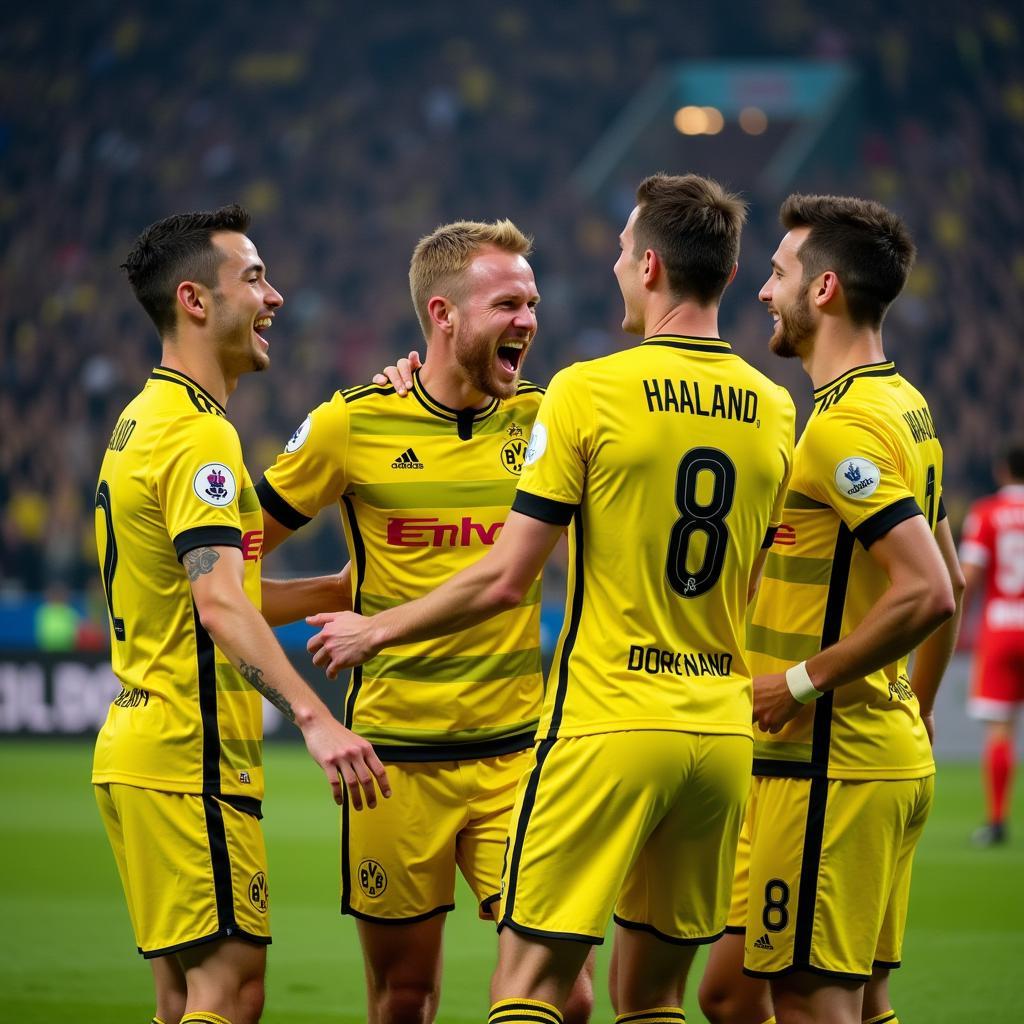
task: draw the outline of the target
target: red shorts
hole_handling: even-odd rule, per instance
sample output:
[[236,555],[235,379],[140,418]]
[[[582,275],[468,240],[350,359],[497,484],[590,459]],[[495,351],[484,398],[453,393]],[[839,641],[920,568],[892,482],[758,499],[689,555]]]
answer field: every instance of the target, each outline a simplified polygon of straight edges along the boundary
[[975,656],[968,710],[973,717],[987,721],[1009,721],[1018,702],[1024,702],[1024,632],[1015,631],[983,632],[979,638]]

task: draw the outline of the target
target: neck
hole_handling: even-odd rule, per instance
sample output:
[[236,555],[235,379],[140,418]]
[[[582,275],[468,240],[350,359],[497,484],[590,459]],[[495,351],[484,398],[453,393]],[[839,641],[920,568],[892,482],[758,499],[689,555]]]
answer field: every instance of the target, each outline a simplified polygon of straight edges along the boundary
[[690,301],[669,303],[653,300],[645,313],[643,335],[647,337],[669,334],[696,337],[719,338],[718,305],[702,306]]
[[858,328],[845,324],[832,324],[826,321],[819,328],[810,350],[801,360],[805,371],[812,381],[812,386],[816,389],[834,380],[850,370],[860,366],[886,361],[880,331],[869,328]]
[[419,372],[419,378],[424,387],[435,400],[452,409],[483,408],[490,404],[493,398],[476,387],[468,380],[454,356],[451,343],[445,338],[431,340],[428,344],[426,358]]
[[185,342],[164,340],[161,361],[162,365],[186,375],[200,385],[215,399],[224,407],[237,385],[237,377],[229,378],[214,356],[206,346],[193,346]]

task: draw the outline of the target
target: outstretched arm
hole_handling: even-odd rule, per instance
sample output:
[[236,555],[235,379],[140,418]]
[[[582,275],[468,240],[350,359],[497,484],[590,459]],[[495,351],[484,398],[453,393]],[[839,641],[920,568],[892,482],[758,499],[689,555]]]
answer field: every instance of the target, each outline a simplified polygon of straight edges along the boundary
[[341,669],[364,663],[386,647],[428,639],[460,631],[519,604],[542,568],[564,528],[512,511],[491,551],[423,597],[370,617],[347,613],[331,613],[313,616],[306,621],[321,629],[307,644],[315,663],[324,668],[330,678],[334,678]]
[[340,724],[314,692],[292,667],[268,625],[243,590],[243,563],[241,551],[235,547],[199,547],[185,553],[183,559],[201,624],[243,677],[301,731],[310,753],[325,772],[337,804],[342,803],[342,781],[347,787],[354,809],[361,810],[364,794],[368,807],[376,806],[375,778],[384,797],[391,794],[386,772],[370,744]]

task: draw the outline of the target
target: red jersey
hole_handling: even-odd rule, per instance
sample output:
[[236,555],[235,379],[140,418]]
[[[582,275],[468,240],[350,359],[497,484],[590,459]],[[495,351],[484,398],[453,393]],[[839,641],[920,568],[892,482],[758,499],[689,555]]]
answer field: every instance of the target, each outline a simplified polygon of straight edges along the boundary
[[973,505],[965,521],[959,554],[962,563],[975,565],[986,569],[983,628],[987,632],[1024,631],[1024,484],[1004,486],[996,494],[980,500]]

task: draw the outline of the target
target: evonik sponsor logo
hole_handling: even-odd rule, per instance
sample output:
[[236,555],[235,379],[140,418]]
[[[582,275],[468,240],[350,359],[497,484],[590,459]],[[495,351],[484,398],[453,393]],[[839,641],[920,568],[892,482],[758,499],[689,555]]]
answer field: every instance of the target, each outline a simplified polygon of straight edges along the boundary
[[488,524],[475,522],[470,516],[463,516],[456,522],[444,522],[437,518],[389,518],[387,525],[387,544],[391,546],[412,547],[467,547],[477,543],[489,546],[493,545],[503,525],[503,521]]

